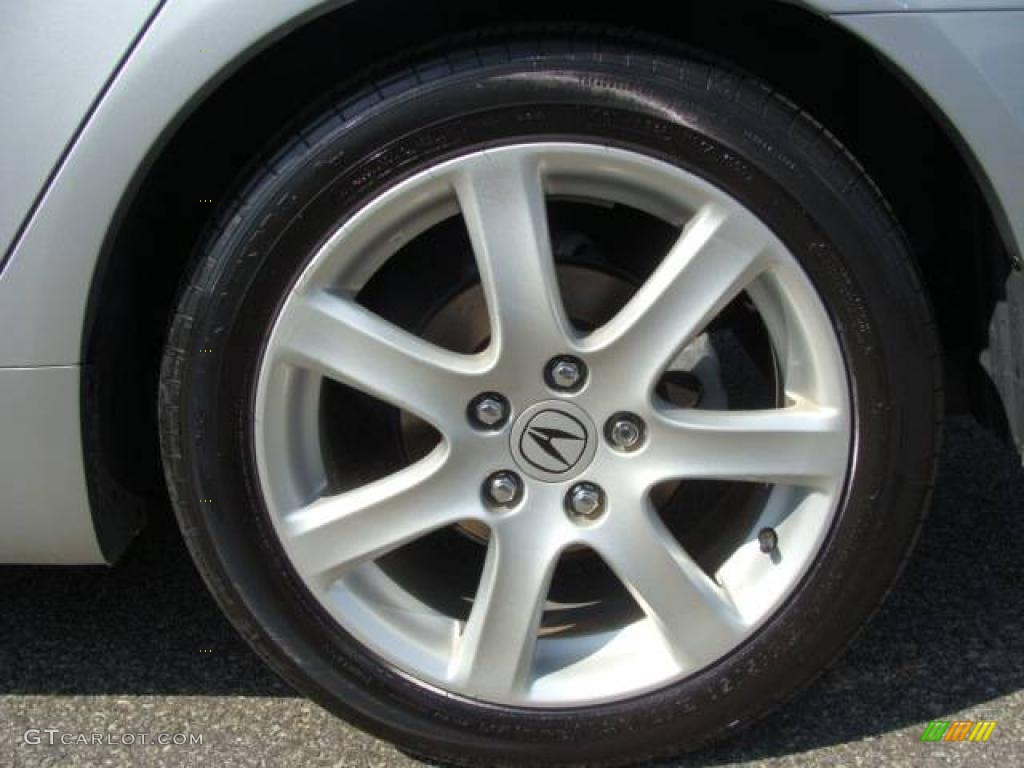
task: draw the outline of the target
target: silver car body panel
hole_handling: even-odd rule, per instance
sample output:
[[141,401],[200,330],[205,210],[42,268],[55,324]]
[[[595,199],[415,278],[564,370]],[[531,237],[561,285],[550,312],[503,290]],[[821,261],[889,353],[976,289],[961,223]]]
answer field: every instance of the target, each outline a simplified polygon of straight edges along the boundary
[[39,192],[89,110],[148,19],[158,6],[160,0],[106,0],[101,6],[72,0],[49,0],[45,2],[11,2],[0,4],[0,99],[5,114],[0,123],[0,179],[3,183],[3,195],[0,207],[0,253],[6,253]]
[[838,22],[861,37],[884,55],[929,96],[937,110],[952,127],[954,136],[966,150],[1005,241],[1014,257],[1020,261],[1024,244],[1024,9],[1023,11],[861,15],[839,16]]
[[[39,198],[0,272],[0,433],[20,436],[0,447],[0,562],[103,562],[89,510],[80,432],[80,369],[83,327],[94,270],[120,205],[158,147],[203,96],[254,53],[313,16],[344,4],[345,0],[279,0],[270,4],[245,0],[167,0],[98,100],[106,76],[101,74],[91,97],[59,104],[67,138],[85,120],[68,150],[55,138],[34,158],[35,176],[0,189],[0,242],[4,241],[5,216],[18,218]],[[1013,250],[1024,243],[1024,85],[1018,74],[1024,70],[1024,13],[1005,10],[1024,2],[890,2],[886,0],[817,0],[802,4],[827,14],[881,51],[932,99],[973,159]],[[8,109],[2,131],[26,136],[44,117]],[[44,49],[45,28],[23,24],[18,49],[25,57]],[[133,9],[126,42],[143,29],[152,0]],[[40,83],[62,82],[68,71],[42,62],[34,78]],[[0,93],[18,95],[2,74]],[[948,13],[960,7],[990,9],[967,13]],[[48,4],[25,6],[35,11]],[[77,37],[66,45],[82,45]]]
[[0,563],[95,563],[103,561],[89,506],[79,430],[80,370],[78,366],[0,369]]
[[310,13],[341,4],[308,0],[277,0],[272,3],[254,3],[249,0],[172,0],[164,6],[113,81],[58,170],[0,274],[0,325],[6,331],[0,339],[0,366],[70,365],[80,363],[81,335],[91,281],[106,235],[121,201],[153,149],[203,95],[256,50],[303,21]]
[[801,4],[827,15],[860,15],[864,14],[942,12],[1015,10],[1024,8],[1023,0],[801,0]]

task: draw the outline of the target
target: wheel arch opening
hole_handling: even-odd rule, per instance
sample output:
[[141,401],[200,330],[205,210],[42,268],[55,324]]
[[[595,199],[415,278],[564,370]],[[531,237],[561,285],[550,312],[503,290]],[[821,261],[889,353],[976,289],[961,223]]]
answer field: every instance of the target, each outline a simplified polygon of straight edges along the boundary
[[[99,515],[126,520],[135,500],[165,495],[157,438],[156,393],[160,355],[180,283],[194,250],[262,151],[286,126],[328,92],[366,70],[387,71],[392,62],[475,39],[528,34],[533,29],[582,37],[616,36],[668,49],[689,47],[752,73],[794,101],[840,138],[878,184],[908,234],[935,310],[947,365],[947,389],[950,409],[972,412],[1005,435],[1011,432],[1001,399],[979,359],[989,344],[989,324],[1011,269],[1010,256],[968,157],[921,95],[852,34],[803,8],[783,3],[679,2],[668,8],[651,0],[605,8],[574,0],[557,4],[528,0],[513,4],[479,4],[461,0],[410,5],[393,0],[359,0],[302,24],[249,57],[191,107],[139,171],[112,225],[92,286],[83,344],[83,420],[91,496]],[[113,538],[134,524],[110,525]]]

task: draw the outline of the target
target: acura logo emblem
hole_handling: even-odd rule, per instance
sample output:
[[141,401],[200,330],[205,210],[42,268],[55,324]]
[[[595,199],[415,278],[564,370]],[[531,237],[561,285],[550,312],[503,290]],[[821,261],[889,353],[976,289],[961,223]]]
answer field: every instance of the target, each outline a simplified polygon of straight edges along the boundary
[[529,406],[515,421],[509,440],[509,447],[518,466],[524,473],[542,482],[561,483],[585,471],[595,456],[598,444],[596,428],[587,412],[574,403],[562,400],[546,400]]
[[588,430],[581,420],[561,409],[547,408],[532,415],[519,438],[519,453],[527,463],[539,471],[550,474],[559,474],[569,472],[578,464],[586,452],[588,439]]

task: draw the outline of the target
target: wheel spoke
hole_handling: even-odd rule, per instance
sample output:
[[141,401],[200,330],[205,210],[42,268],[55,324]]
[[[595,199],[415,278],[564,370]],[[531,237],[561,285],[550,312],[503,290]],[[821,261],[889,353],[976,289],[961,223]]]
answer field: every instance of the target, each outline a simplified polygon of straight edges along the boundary
[[473,494],[466,493],[462,502],[453,490],[460,484],[453,474],[446,447],[441,446],[422,460],[392,475],[336,496],[323,497],[285,517],[289,552],[294,562],[305,572],[322,583],[329,583],[347,570],[367,561],[372,560],[447,525],[479,516],[479,503]]
[[770,265],[768,245],[762,226],[748,213],[738,210],[727,210],[718,204],[708,204],[694,215],[662,262],[617,315],[583,341],[582,346],[607,359],[610,364],[649,390],[665,367],[729,302]]
[[608,535],[595,540],[595,547],[660,631],[680,664],[689,669],[705,664],[736,643],[744,633],[745,627],[727,595],[680,546],[651,509],[647,509],[627,527],[615,526]]
[[541,617],[551,579],[557,560],[557,550],[538,541],[535,533],[526,526],[512,524],[497,527],[490,541],[480,583],[469,618],[452,660],[450,676],[453,682],[482,696],[502,700],[524,694],[529,684],[529,675]]
[[484,370],[484,362],[478,358],[454,353],[425,341],[401,329],[350,300],[324,292],[316,292],[295,301],[282,318],[282,357],[288,363],[312,370],[412,412],[436,425],[461,411],[466,400],[475,390],[474,375]]
[[652,427],[650,460],[648,464],[652,482],[689,477],[784,484],[826,489],[844,474],[849,451],[848,436],[843,417],[838,409],[816,406],[806,402],[780,409],[737,411],[719,411],[688,409],[675,409],[665,413],[666,420]]
[[482,155],[463,169],[455,181],[456,192],[473,247],[489,307],[492,336],[503,359],[509,366],[532,362],[536,356],[549,356],[565,351],[571,329],[566,317],[555,272],[543,190],[538,164],[532,153],[500,151]]

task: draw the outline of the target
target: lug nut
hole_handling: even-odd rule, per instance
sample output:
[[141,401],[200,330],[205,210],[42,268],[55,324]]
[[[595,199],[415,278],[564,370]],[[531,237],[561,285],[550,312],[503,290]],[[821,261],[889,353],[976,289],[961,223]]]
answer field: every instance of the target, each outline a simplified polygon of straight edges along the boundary
[[568,392],[575,391],[581,388],[585,382],[587,371],[585,364],[577,358],[569,356],[555,357],[548,365],[545,374],[545,378],[549,386],[554,389]]
[[497,506],[508,507],[518,501],[522,494],[522,482],[515,473],[508,471],[500,471],[491,475],[484,483],[484,493],[489,502]]
[[641,446],[646,432],[646,427],[642,419],[631,413],[619,413],[611,417],[606,424],[605,435],[610,444],[619,450],[626,452],[634,451]]
[[578,383],[581,377],[581,372],[579,367],[575,362],[567,360],[560,360],[553,365],[551,371],[551,376],[552,380],[559,388],[568,389],[575,387]]
[[507,400],[497,393],[483,393],[472,400],[468,409],[469,420],[479,429],[498,429],[507,421],[510,409]]
[[567,510],[571,519],[577,522],[589,522],[597,519],[603,514],[605,505],[605,496],[601,488],[593,483],[583,482],[572,487],[569,491],[566,498]]

